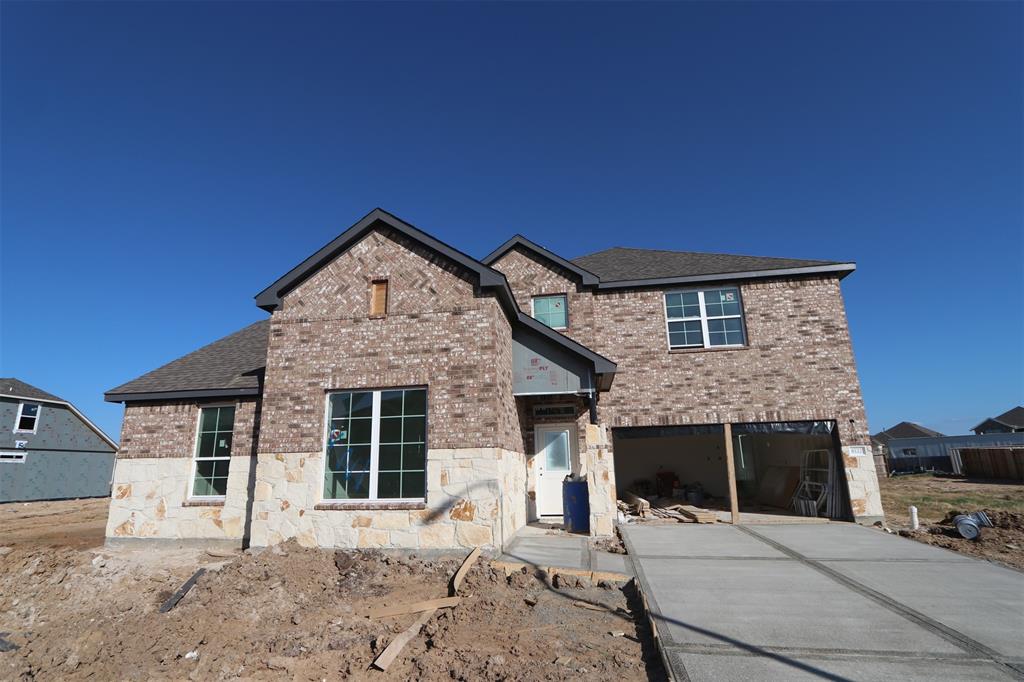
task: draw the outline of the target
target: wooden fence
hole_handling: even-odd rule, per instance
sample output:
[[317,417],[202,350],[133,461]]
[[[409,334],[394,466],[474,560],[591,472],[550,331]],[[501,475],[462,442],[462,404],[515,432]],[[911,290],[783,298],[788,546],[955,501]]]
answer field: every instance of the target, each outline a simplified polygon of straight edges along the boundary
[[994,479],[1004,479],[1024,481],[1024,448],[1012,447],[992,447],[990,448],[960,448],[959,453],[961,460],[963,473],[970,477]]

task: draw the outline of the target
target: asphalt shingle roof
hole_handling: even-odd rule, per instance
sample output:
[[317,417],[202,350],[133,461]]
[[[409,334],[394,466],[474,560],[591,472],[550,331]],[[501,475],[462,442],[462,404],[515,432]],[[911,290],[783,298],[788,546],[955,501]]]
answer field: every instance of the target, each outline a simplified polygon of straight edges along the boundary
[[830,265],[838,264],[832,261],[796,259],[658,250],[615,247],[573,259],[573,263],[597,276],[603,281],[620,281],[682,277]]
[[945,435],[941,433],[912,422],[905,421],[871,436],[874,440],[884,444],[893,439],[905,438],[941,437]]
[[173,391],[189,391],[219,389],[259,389],[258,375],[265,368],[269,330],[269,320],[262,320],[218,340],[107,392],[108,396],[132,393],[146,394]]
[[1018,406],[992,419],[1003,424],[1017,428],[1024,428],[1024,407]]
[[65,400],[43,390],[14,378],[0,378],[0,395],[7,395],[61,402],[66,402]]

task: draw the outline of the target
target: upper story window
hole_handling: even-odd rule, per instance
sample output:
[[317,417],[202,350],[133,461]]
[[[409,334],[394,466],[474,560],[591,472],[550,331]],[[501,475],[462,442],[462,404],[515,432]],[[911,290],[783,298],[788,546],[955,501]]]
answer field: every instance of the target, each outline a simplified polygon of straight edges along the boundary
[[532,317],[553,329],[564,329],[568,328],[567,297],[564,293],[559,295],[537,296],[532,299]]
[[16,418],[14,432],[19,433],[36,433],[39,418],[40,408],[40,404],[24,402],[20,403],[18,413]]
[[225,497],[226,493],[232,441],[235,410],[234,406],[203,407],[200,412],[200,420],[195,457],[195,472],[193,477],[191,497]]
[[720,288],[666,293],[665,300],[669,345],[670,349],[689,348],[742,346],[746,343],[742,306],[739,289],[735,287]]
[[397,389],[372,391],[349,391],[330,394],[328,398],[324,500],[399,500],[422,501],[425,497],[426,419],[426,389]]

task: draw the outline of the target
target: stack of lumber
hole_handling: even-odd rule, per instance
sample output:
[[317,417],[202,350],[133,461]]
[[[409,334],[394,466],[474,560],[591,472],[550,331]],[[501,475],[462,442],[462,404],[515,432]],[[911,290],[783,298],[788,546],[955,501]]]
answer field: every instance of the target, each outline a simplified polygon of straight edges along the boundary
[[709,510],[685,504],[677,503],[673,500],[661,500],[652,502],[627,491],[622,495],[629,507],[637,509],[636,514],[642,518],[671,519],[681,522],[712,523],[717,522],[717,514]]
[[628,491],[627,491],[622,494],[625,502],[636,510],[634,513],[642,518],[645,517],[650,516],[651,508],[651,503],[645,499]]
[[652,506],[652,513],[657,516],[668,517],[683,517],[678,520],[684,520],[699,523],[715,523],[717,520],[717,514],[712,511],[690,505],[678,504],[673,504],[669,505],[662,505]]

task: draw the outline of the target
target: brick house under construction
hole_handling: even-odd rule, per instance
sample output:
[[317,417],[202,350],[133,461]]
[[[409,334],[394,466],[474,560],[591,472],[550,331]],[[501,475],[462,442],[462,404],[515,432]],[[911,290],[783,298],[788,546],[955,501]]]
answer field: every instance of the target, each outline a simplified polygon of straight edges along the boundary
[[588,485],[591,535],[609,535],[614,527],[617,489],[681,494],[678,488],[746,510],[793,513],[790,499],[812,463],[820,470],[821,514],[864,523],[883,515],[840,285],[855,265],[846,263],[615,248],[569,261],[517,235],[482,260],[476,260],[378,208],[257,295],[256,304],[271,316],[106,393],[107,400],[126,404],[107,531],[108,538],[152,538],[270,545],[293,537],[306,546],[444,549],[472,546],[500,547],[530,519],[562,513],[561,482],[569,474],[585,477]]

